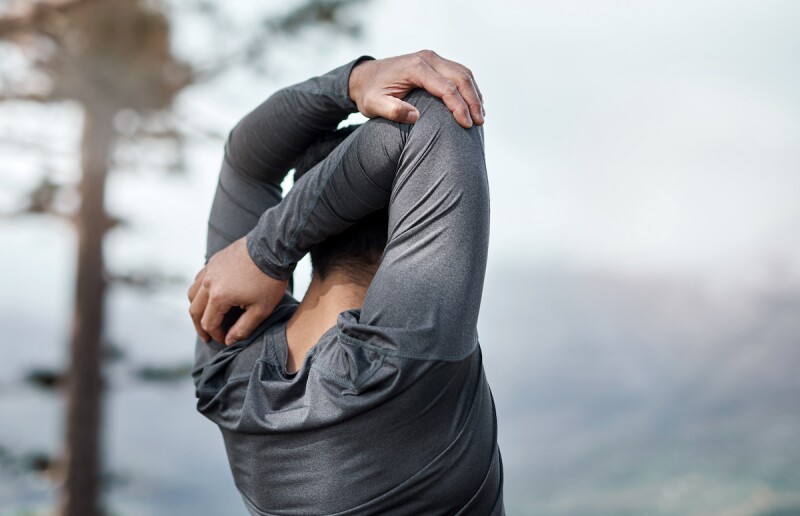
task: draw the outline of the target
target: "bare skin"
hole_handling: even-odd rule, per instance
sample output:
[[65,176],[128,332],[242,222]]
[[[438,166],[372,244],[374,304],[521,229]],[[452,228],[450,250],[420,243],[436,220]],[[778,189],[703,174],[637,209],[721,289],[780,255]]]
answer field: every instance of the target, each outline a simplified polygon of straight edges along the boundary
[[287,324],[286,335],[289,350],[285,369],[290,373],[296,372],[302,364],[307,353],[327,330],[335,325],[339,314],[344,311],[361,307],[371,278],[366,278],[367,281],[356,282],[346,275],[333,271],[322,280],[316,272],[304,298]]
[[[416,88],[422,88],[442,99],[460,125],[466,128],[483,124],[485,113],[482,96],[471,71],[459,63],[447,60],[430,50],[423,50],[415,53],[379,60],[363,61],[353,68],[348,82],[348,94],[362,114],[370,118],[381,117],[403,123],[415,123],[420,115],[416,108],[402,99]],[[189,312],[199,336],[206,342],[212,339],[230,345],[249,336],[253,331],[275,308],[287,286],[287,281],[274,279],[259,270],[249,257],[244,236],[210,258],[208,263],[197,275],[188,293],[190,304]],[[224,315],[235,306],[246,311],[226,333],[222,325]],[[306,342],[306,337],[296,333],[296,342]]]

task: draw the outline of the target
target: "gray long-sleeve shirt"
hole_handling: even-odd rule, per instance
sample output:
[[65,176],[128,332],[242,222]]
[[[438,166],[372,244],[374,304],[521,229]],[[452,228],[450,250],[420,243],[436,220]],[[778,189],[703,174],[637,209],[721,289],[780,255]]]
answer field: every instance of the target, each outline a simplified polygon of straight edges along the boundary
[[296,158],[322,133],[333,129],[356,107],[347,95],[348,78],[357,61],[278,92],[244,118],[230,133],[209,222],[207,258],[246,234],[248,251],[259,268],[271,277],[286,279],[309,247],[339,232],[373,210],[389,205],[388,241],[379,270],[369,288],[362,309],[345,311],[309,352],[299,371],[290,375],[285,368],[288,349],[284,329],[298,302],[287,292],[277,309],[249,338],[228,347],[197,340],[194,374],[199,411],[221,428],[235,481],[252,515],[335,514],[502,514],[502,471],[493,401],[483,370],[476,329],[488,246],[489,202],[481,128],[462,129],[441,101],[418,89],[406,98],[420,110],[420,119],[413,126],[376,118],[363,125],[319,164],[304,175],[282,201],[280,183]]

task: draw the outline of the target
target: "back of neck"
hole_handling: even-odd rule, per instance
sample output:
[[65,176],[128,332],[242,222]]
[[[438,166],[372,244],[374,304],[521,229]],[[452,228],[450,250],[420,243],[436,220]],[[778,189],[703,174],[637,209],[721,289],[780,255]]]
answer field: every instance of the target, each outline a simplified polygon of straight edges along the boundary
[[307,352],[329,328],[335,325],[339,314],[344,311],[361,307],[368,287],[357,283],[345,275],[331,272],[324,280],[320,279],[318,273],[314,275],[307,292],[294,314],[287,323],[286,334],[289,350],[286,367],[288,372],[294,372],[299,369]]

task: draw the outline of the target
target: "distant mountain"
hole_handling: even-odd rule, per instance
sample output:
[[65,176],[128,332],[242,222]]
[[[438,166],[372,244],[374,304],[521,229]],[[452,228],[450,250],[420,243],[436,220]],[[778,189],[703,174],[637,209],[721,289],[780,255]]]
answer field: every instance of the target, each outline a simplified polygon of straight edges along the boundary
[[499,412],[501,449],[504,453],[509,514],[758,514],[800,507],[800,286],[776,284],[753,288],[726,286],[724,291],[692,278],[642,277],[572,271],[558,268],[534,269],[511,265],[491,270],[487,278],[479,328],[486,369]]

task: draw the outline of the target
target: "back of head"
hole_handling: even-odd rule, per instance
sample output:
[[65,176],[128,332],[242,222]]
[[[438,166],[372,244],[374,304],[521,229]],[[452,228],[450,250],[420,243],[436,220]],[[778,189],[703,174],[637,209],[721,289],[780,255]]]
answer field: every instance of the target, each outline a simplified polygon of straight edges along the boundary
[[[345,274],[350,280],[363,285],[369,284],[379,265],[387,240],[388,214],[387,208],[383,208],[361,219],[344,231],[312,247],[310,252],[313,269],[323,280],[333,272]],[[358,127],[350,126],[323,135],[300,156],[295,164],[295,182],[317,164],[324,159]]]

